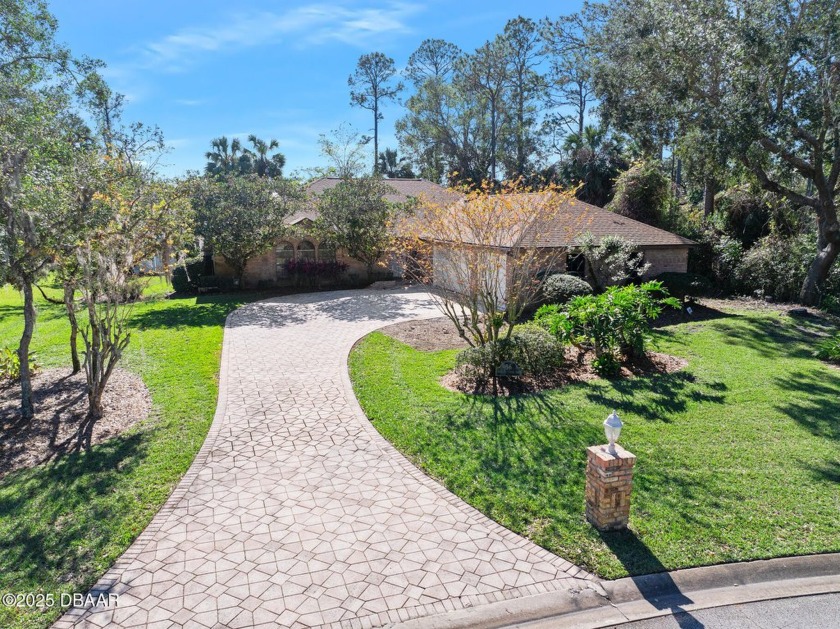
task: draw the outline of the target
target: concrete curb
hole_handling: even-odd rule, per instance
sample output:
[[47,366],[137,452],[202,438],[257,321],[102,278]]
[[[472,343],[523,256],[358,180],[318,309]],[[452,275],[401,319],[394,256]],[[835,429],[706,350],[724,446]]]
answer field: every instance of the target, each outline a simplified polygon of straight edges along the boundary
[[840,592],[840,553],[774,559],[689,569],[599,583],[604,591],[603,597],[588,589],[577,592],[553,592],[471,608],[443,615],[423,618],[398,625],[401,629],[495,629],[505,627],[520,627],[524,629],[597,629],[634,621],[703,609],[752,602]]

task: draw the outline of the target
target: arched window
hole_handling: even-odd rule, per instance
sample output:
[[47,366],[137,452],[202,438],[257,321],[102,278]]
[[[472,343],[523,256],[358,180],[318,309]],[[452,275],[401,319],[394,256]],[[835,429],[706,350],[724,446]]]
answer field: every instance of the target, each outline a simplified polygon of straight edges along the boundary
[[310,260],[314,261],[316,258],[316,252],[314,244],[310,241],[304,240],[299,243],[298,248],[298,260]]
[[334,246],[330,243],[325,242],[320,244],[318,250],[318,257],[319,261],[324,262],[336,262],[336,250]]
[[287,269],[287,262],[290,260],[294,260],[295,256],[295,250],[293,245],[288,242],[281,242],[276,248],[275,252],[276,260],[276,269],[278,276],[285,276]]

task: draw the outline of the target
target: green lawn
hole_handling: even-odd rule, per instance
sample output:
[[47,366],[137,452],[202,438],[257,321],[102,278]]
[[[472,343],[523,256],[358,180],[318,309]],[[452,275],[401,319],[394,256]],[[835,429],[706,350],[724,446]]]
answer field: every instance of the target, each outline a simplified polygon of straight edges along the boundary
[[[150,418],[122,435],[94,447],[91,451],[10,475],[0,481],[0,592],[35,592],[55,594],[86,591],[142,531],[186,471],[206,436],[214,413],[217,394],[217,377],[225,315],[241,304],[267,295],[246,294],[165,300],[162,296],[167,287],[157,280],[147,288],[148,300],[135,305],[132,316],[135,329],[122,366],[141,375],[152,395],[153,409]],[[62,308],[41,301],[33,347],[44,367],[69,366],[68,327]],[[8,287],[0,289],[0,345],[17,346],[22,325],[21,299],[17,292]],[[0,605],[0,627],[48,627],[61,610],[14,609]]]
[[[840,372],[812,358],[812,325],[780,315],[752,312],[664,328],[656,333],[658,350],[688,358],[689,367],[672,375],[583,383],[537,395],[495,400],[450,392],[437,382],[454,365],[456,351],[420,352],[378,332],[367,336],[351,354],[350,369],[357,396],[376,428],[418,466],[489,517],[575,563],[608,578],[717,563],[840,550]],[[584,519],[585,447],[605,441],[601,422],[614,407],[626,422],[620,443],[638,456],[629,532],[599,534]]]

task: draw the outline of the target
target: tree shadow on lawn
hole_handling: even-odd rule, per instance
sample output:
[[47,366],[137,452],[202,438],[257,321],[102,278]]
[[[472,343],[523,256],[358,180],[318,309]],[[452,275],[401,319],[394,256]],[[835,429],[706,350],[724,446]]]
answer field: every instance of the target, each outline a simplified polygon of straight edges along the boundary
[[599,532],[600,538],[631,574],[639,572],[639,568],[643,566],[647,574],[630,577],[643,598],[658,610],[667,610],[674,614],[673,619],[681,629],[701,629],[705,626],[683,609],[687,605],[693,604],[693,600],[683,594],[677,585],[667,573],[667,569],[641,539],[631,530],[609,532]]
[[[452,431],[470,431],[477,434],[471,458],[477,459],[478,465],[500,492],[506,492],[514,488],[532,495],[549,491],[555,499],[565,502],[577,500],[560,488],[582,479],[586,462],[585,449],[604,438],[598,426],[584,420],[571,418],[561,405],[545,394],[535,394],[493,398],[489,396],[463,396],[463,405],[443,417]],[[564,507],[572,508],[570,502]]]
[[670,422],[673,414],[682,413],[688,408],[689,402],[723,404],[727,400],[724,394],[728,389],[725,383],[718,381],[703,382],[692,373],[682,370],[673,373],[646,377],[610,380],[599,386],[594,386],[586,392],[586,398],[591,402],[610,408],[650,420]]
[[42,587],[52,581],[70,584],[77,588],[88,586],[104,548],[113,546],[119,537],[119,530],[101,530],[116,526],[125,526],[125,513],[133,508],[134,496],[110,496],[120,490],[126,476],[145,459],[150,434],[149,430],[113,438],[94,447],[89,452],[72,454],[34,468],[10,474],[0,484],[0,510],[5,535],[0,541],[0,563],[3,567],[7,586],[14,583],[23,588],[33,586]]
[[828,370],[813,370],[809,372],[799,371],[785,374],[774,378],[775,386],[788,393],[784,400],[776,404],[775,408],[806,428],[815,436],[840,441],[840,422],[837,415],[840,410],[840,371]]
[[[806,327],[792,323],[787,318],[764,316],[762,317],[738,317],[731,322],[735,324],[730,326],[730,321],[716,322],[711,323],[714,328],[729,337],[732,345],[748,348],[765,358],[813,358],[813,345],[827,335],[823,327]],[[815,319],[809,319],[809,324],[816,326]],[[826,323],[827,329],[834,329]]]

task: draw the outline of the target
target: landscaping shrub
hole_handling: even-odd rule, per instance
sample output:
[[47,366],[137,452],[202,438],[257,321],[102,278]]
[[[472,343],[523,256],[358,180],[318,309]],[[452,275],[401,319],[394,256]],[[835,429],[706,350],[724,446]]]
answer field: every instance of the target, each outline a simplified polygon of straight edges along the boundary
[[564,347],[560,341],[538,325],[532,324],[522,324],[515,328],[510,341],[509,356],[506,360],[512,360],[521,366],[525,374],[538,377],[549,374],[562,366],[564,359]]
[[540,326],[532,324],[523,324],[516,327],[510,338],[466,349],[459,353],[456,359],[456,366],[464,379],[479,383],[486,382],[492,377],[501,362],[509,360],[518,364],[522,369],[524,375],[538,377],[550,374],[563,364],[564,356],[563,343]]
[[840,363],[840,333],[828,339],[824,340],[818,344],[814,354],[819,359],[836,363]]
[[544,306],[538,310],[535,320],[563,343],[569,343],[584,351],[592,350],[595,354],[594,369],[604,375],[614,374],[620,365],[619,358],[621,354],[638,357],[644,354],[650,338],[650,322],[658,316],[666,306],[680,308],[679,300],[668,295],[661,282],[652,281],[638,286],[612,287],[602,294],[577,297],[572,300],[562,309],[557,306]]
[[782,238],[775,236],[769,236],[762,239],[744,254],[736,270],[736,275],[740,291],[746,294],[754,294],[762,297],[769,296],[778,301],[796,301],[805,278],[809,266],[814,257],[815,245],[813,237],[809,235],[800,235],[792,238]]
[[304,278],[336,279],[347,270],[348,266],[346,263],[335,261],[320,261],[300,259],[299,260],[291,259],[286,262],[286,271],[289,275]]
[[204,258],[202,255],[187,259],[183,265],[179,265],[172,271],[172,282],[173,288],[176,293],[188,293],[196,290],[203,273],[205,264]]
[[592,293],[592,287],[584,280],[576,276],[565,274],[554,274],[546,279],[542,288],[544,300],[549,303],[565,303],[574,297],[590,294]]
[[[21,375],[20,366],[20,359],[17,351],[6,346],[0,349],[0,380],[5,381],[15,381],[19,380]],[[29,368],[30,376],[38,372],[41,369],[37,362],[35,354],[29,353]]]
[[591,272],[591,285],[597,291],[602,291],[609,286],[622,285],[642,277],[649,268],[649,264],[645,263],[643,255],[634,244],[617,236],[605,236],[598,242],[591,233],[585,233],[581,239],[579,245]]
[[670,295],[678,298],[707,296],[713,294],[714,288],[711,281],[705,276],[694,273],[686,273],[666,272],[656,276],[655,280],[661,282]]

